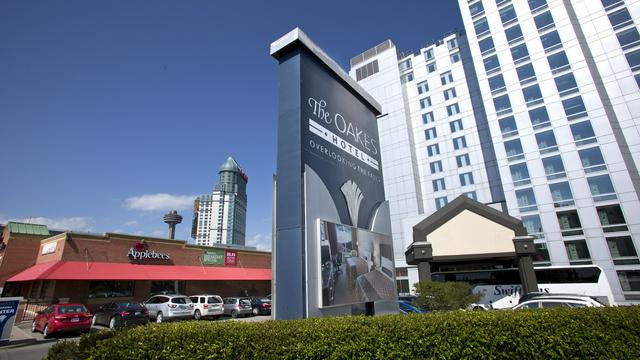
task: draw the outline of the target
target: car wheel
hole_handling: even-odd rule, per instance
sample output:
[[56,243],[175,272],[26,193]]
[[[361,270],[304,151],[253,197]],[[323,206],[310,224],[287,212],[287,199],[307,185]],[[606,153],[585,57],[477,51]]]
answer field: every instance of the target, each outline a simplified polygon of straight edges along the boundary
[[201,320],[202,318],[202,316],[200,310],[196,310],[194,313],[194,319],[197,320]]
[[34,320],[31,327],[31,332],[34,333],[37,331],[36,326],[36,321]]
[[156,316],[156,323],[162,323],[163,321],[163,316],[162,312],[158,312],[158,314]]
[[238,316],[238,314],[236,310],[232,310],[231,313],[232,318],[237,318]]
[[253,308],[252,312],[254,316],[257,316],[259,313],[258,308]]
[[119,326],[120,321],[119,320],[117,316],[115,316],[110,319],[109,326],[110,329],[114,329]]
[[48,330],[48,324],[45,324],[43,331],[43,336],[44,338],[48,338],[50,334]]

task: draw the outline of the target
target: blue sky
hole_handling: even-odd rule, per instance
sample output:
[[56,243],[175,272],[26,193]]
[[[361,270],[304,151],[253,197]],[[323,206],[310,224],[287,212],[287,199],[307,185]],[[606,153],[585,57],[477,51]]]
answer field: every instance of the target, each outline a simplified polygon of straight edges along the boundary
[[271,247],[271,181],[276,165],[277,85],[277,62],[269,56],[269,43],[298,26],[348,71],[349,59],[390,37],[400,50],[413,50],[451,30],[462,27],[456,0],[439,1],[409,0],[401,3],[361,1],[251,1],[247,2],[187,1],[35,1],[5,0],[0,2],[0,192],[0,223],[16,220],[44,223],[53,228],[97,232],[120,232],[166,237],[162,214],[176,207],[185,219],[177,228],[176,238],[189,240],[194,196],[210,192],[217,179],[217,168],[229,155],[234,156],[249,176],[248,193],[247,243],[262,249]]

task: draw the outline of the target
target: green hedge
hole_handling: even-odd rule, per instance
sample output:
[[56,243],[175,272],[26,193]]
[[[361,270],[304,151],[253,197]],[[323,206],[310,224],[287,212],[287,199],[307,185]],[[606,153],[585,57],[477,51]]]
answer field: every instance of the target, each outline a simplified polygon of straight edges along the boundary
[[[113,332],[105,331],[83,336],[77,346],[76,350],[60,351],[59,346],[51,349],[48,359],[70,359],[69,354],[77,354],[77,358],[100,359],[376,359],[422,359],[429,358],[450,359],[473,358],[522,359],[590,359],[594,358],[635,359],[640,358],[640,308],[636,307],[607,308],[466,312],[461,311],[420,315],[392,315],[377,317],[346,317],[253,323],[231,322],[186,322],[163,324],[153,324]],[[56,353],[65,354],[56,358]]]

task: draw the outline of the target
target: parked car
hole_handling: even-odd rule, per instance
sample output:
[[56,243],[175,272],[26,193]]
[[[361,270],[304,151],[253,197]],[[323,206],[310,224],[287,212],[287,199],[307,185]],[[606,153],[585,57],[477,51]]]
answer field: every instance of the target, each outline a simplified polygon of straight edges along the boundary
[[224,314],[223,301],[221,297],[217,295],[191,295],[190,298],[193,304],[195,309],[193,315],[194,319],[199,320],[203,318],[209,317],[213,317],[215,319]]
[[404,300],[398,300],[399,309],[402,314],[414,313],[419,314],[423,313],[427,313],[427,311],[421,309],[413,305],[409,302]]
[[265,297],[260,297],[254,296],[248,298],[251,303],[252,309],[252,313],[255,317],[255,315],[271,315],[271,300]]
[[581,299],[577,297],[572,298],[568,297],[538,297],[522,302],[511,309],[526,309],[549,308],[563,307],[568,308],[598,307],[603,307],[604,305],[594,300],[587,297],[589,299]]
[[52,334],[59,332],[86,332],[90,331],[92,322],[92,315],[84,305],[76,303],[71,303],[67,304],[55,304],[48,307],[43,310],[38,312],[32,324],[31,332],[41,331],[46,339]]
[[573,299],[592,303],[595,307],[604,306],[601,302],[587,295],[579,294],[555,293],[535,292],[531,292],[520,297],[519,304],[529,300],[538,299],[549,299],[554,298],[569,299]]
[[101,306],[95,311],[93,316],[92,325],[105,325],[112,329],[123,326],[137,324],[145,324],[149,322],[148,310],[142,304],[134,302],[111,302]]
[[247,298],[239,297],[228,297],[223,299],[224,313],[225,315],[229,315],[234,318],[236,318],[239,316],[246,316],[252,314],[252,309],[251,302]]
[[160,323],[164,321],[182,319],[187,319],[192,317],[194,312],[194,306],[189,297],[182,295],[156,295],[149,298],[144,304],[148,311],[150,319]]

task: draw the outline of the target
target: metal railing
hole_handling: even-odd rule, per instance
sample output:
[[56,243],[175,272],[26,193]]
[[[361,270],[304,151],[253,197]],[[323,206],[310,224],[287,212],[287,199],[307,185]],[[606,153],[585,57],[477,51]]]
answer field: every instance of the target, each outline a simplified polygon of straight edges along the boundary
[[22,314],[21,321],[30,321],[34,319],[39,311],[41,311],[51,305],[51,301],[46,301],[34,299],[27,299],[26,302],[23,313]]

